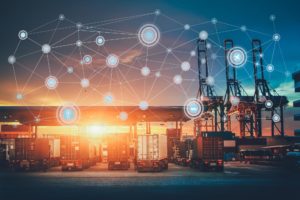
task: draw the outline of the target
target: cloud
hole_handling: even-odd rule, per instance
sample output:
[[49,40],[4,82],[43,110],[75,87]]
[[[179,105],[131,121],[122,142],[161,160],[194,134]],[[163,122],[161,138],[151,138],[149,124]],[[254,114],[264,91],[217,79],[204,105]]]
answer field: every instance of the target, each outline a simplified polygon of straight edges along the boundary
[[292,81],[288,81],[290,82],[284,82],[280,84],[276,89],[275,87],[276,92],[281,96],[287,96],[287,97],[289,101],[288,107],[289,106],[293,106],[293,101],[297,100],[298,98],[299,100],[299,94],[295,93],[294,88],[294,82]]

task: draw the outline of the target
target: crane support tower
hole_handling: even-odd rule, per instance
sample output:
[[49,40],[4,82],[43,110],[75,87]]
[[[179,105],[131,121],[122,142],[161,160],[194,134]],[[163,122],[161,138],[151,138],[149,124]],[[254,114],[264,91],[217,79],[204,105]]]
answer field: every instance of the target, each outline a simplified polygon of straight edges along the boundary
[[284,125],[283,108],[287,105],[288,101],[286,96],[280,96],[275,90],[271,90],[265,78],[264,73],[263,52],[262,48],[261,41],[257,39],[253,39],[252,42],[253,64],[255,85],[255,93],[254,98],[256,105],[256,113],[257,117],[256,124],[257,128],[258,136],[262,136],[262,123],[263,121],[262,112],[265,111],[268,113],[272,114],[264,119],[271,121],[271,136],[284,136]]
[[199,88],[197,96],[203,104],[204,108],[204,113],[198,119],[194,120],[195,130],[195,135],[197,135],[204,131],[224,131],[224,120],[223,122],[224,114],[224,104],[222,96],[217,96],[212,83],[209,83],[208,79],[209,77],[209,73],[207,55],[207,45],[206,40],[199,39],[197,42],[198,67],[198,72]]

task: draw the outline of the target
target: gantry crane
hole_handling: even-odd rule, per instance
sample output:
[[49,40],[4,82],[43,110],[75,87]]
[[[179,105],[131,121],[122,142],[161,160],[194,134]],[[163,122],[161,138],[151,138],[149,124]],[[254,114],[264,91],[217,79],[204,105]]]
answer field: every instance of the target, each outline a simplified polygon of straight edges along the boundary
[[[228,39],[224,41],[225,56],[226,76],[226,80],[227,84],[225,97],[224,102],[226,109],[227,116],[226,122],[227,126],[227,130],[231,130],[231,116],[235,116],[239,123],[240,133],[240,137],[251,136],[257,136],[256,109],[256,105],[254,102],[254,96],[249,96],[243,88],[239,81],[237,80],[237,76],[236,67],[230,64],[227,58],[230,51],[234,46],[233,40]],[[239,104],[235,105],[231,102],[234,98],[239,100]]]
[[215,92],[214,87],[212,83],[208,83],[209,72],[208,68],[207,51],[207,45],[206,40],[200,40],[200,38],[197,42],[198,67],[198,72],[199,88],[197,97],[199,98],[202,103],[204,107],[204,111],[198,119],[194,120],[195,126],[195,134],[199,133],[203,131],[224,131],[224,121],[222,120],[224,117],[224,105],[222,96],[217,96]]
[[[258,136],[262,136],[262,111],[266,111],[271,113],[270,117],[266,118],[267,120],[271,120],[271,136],[279,135],[284,137],[284,127],[283,106],[287,105],[288,101],[286,96],[279,96],[277,92],[274,89],[272,93],[264,76],[263,52],[262,48],[261,41],[255,38],[252,42],[253,63],[255,86],[255,100],[257,109],[256,110],[257,119],[256,124],[258,130]],[[278,121],[273,119],[274,114],[279,115]],[[270,105],[266,105],[266,101],[269,101]]]

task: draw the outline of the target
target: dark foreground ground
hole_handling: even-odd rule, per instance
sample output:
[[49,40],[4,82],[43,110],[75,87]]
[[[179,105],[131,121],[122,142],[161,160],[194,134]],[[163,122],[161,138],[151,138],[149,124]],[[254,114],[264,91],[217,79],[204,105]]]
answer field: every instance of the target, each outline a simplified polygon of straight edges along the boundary
[[280,168],[272,167],[234,163],[226,164],[224,173],[208,172],[201,172],[187,168],[170,164],[168,171],[159,173],[138,173],[133,170],[125,171],[107,171],[104,165],[102,164],[81,172],[61,172],[59,168],[55,168],[48,172],[16,173],[0,171],[0,200],[26,199],[53,200],[62,199],[69,200],[78,199],[82,200],[93,199],[97,200],[124,199],[138,199],[143,200],[150,199],[154,200],[161,199],[170,199],[174,200],[179,199],[185,200],[196,199],[212,200],[213,199],[240,199],[238,200],[250,199],[254,200],[261,199],[267,200],[272,199],[286,199],[295,200],[300,199],[300,173]]

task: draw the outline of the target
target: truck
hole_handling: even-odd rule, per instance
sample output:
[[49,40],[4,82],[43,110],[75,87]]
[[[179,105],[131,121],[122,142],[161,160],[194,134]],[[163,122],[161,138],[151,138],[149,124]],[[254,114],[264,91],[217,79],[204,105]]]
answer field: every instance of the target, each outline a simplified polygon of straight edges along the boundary
[[158,134],[147,134],[145,135],[138,135],[137,142],[137,153],[136,168],[138,172],[147,171],[152,171],[159,172],[163,170],[167,170],[168,168],[168,164],[167,143],[167,137],[166,135]]
[[107,154],[108,170],[120,169],[127,170],[130,168],[129,157],[129,146],[128,135],[126,134],[113,134],[115,135],[110,138],[109,138],[107,146]]
[[61,136],[60,141],[60,148],[61,160],[60,160],[62,168],[62,171],[75,170],[82,170],[88,168],[94,164],[95,164],[95,156],[96,155],[91,152],[90,144],[89,140],[85,137],[82,137],[77,135],[73,136]]
[[14,158],[15,140],[13,139],[0,139],[0,167],[8,167],[9,165],[10,160],[12,160]]
[[14,159],[11,160],[11,166],[14,170],[21,171],[41,171],[39,170],[47,171],[49,167],[50,153],[50,151],[49,140],[44,138],[16,138],[15,141],[15,152]]
[[224,167],[224,162],[223,160],[224,154],[223,150],[224,146],[223,137],[217,132],[202,132],[201,134],[197,135],[197,137],[193,140],[191,157],[190,166],[192,168],[200,169],[202,171],[207,171],[212,170],[219,171],[223,171]]

